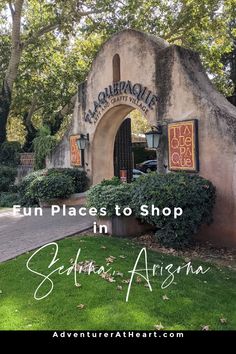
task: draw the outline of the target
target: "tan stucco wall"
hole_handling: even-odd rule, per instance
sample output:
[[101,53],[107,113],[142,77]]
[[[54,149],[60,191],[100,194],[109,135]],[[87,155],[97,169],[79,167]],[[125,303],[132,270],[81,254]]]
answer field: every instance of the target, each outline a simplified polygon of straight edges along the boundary
[[[70,134],[89,133],[90,143],[85,152],[85,169],[90,177],[92,183],[98,183],[104,178],[109,178],[113,176],[113,152],[115,135],[123,119],[137,105],[117,102],[103,111],[97,122],[91,124],[84,121],[84,113],[93,108],[93,103],[99,92],[112,83],[112,59],[115,54],[119,53],[121,61],[121,80],[129,80],[133,83],[140,83],[159,96],[159,103],[145,115],[148,120],[152,125],[156,125],[157,121],[176,121],[196,118],[199,122],[199,144],[200,174],[213,182],[217,189],[217,201],[215,209],[215,222],[210,227],[206,227],[199,237],[211,239],[219,244],[236,246],[236,108],[214,89],[207,77],[201,65],[198,55],[191,51],[175,46],[170,46],[165,42],[137,31],[127,30],[114,36],[104,44],[94,61],[85,86],[80,86],[79,95],[75,109],[71,127],[54,153],[48,160],[48,166],[70,166],[69,155],[69,142],[68,138]],[[162,154],[160,154],[163,164],[167,164],[166,144],[162,143]]]

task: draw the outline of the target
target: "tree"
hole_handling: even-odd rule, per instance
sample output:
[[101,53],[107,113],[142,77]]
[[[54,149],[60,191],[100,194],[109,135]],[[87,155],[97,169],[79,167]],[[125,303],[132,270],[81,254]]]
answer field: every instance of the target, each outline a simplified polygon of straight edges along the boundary
[[[32,0],[25,0],[5,1],[2,2],[0,10],[6,14],[8,5],[12,20],[11,31],[11,43],[10,56],[2,81],[2,87],[0,95],[0,145],[6,138],[6,127],[10,109],[13,93],[13,87],[19,72],[19,67],[23,52],[30,47],[35,45],[46,35],[52,33],[56,33],[68,38],[70,34],[76,33],[75,29],[82,19],[93,14],[108,10],[106,2],[91,0],[81,2],[74,0],[67,0],[66,2],[61,0],[54,0],[50,1],[44,0],[40,1]],[[3,35],[0,41],[4,43],[5,39]]]

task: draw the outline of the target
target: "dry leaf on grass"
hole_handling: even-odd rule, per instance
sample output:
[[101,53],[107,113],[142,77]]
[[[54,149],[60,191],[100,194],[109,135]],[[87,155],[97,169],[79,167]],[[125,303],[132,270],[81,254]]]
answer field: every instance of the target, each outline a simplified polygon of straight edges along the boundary
[[85,307],[85,305],[84,304],[81,304],[77,305],[77,308],[80,309],[84,309]]
[[123,255],[120,255],[119,258],[123,259],[127,258]]
[[130,280],[131,279],[126,279],[122,280],[122,283],[129,284]]
[[110,257],[106,258],[106,263],[108,264],[113,263],[113,261],[117,258],[113,256],[108,256]]
[[123,289],[122,286],[118,285],[117,288],[117,290],[122,290]]
[[221,325],[222,324],[226,324],[227,323],[227,319],[222,317],[223,318],[220,318]]
[[168,296],[167,295],[163,295],[162,298],[164,300],[169,300]]
[[154,326],[155,329],[159,331],[160,330],[164,329],[164,325],[163,327],[162,323],[159,324]]
[[205,325],[201,327],[202,331],[209,331],[210,328],[209,325]]
[[106,280],[111,283],[114,282],[116,282],[116,280],[109,274],[105,272],[104,272],[100,274],[100,277]]
[[139,275],[136,279],[136,283],[141,283],[142,281],[142,279]]
[[101,249],[106,249],[108,247],[104,246],[101,246]]
[[119,272],[116,272],[116,275],[122,277],[123,277],[123,273]]

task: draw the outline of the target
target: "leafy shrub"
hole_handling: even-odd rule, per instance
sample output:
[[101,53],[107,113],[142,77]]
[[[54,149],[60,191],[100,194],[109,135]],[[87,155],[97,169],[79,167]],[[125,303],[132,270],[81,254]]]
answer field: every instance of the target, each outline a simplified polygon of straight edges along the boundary
[[0,195],[0,207],[9,207],[9,208],[13,207],[14,204],[18,204],[19,202],[19,197],[17,193],[2,192]]
[[197,175],[192,175],[185,173],[171,173],[163,175],[154,173],[142,176],[133,184],[132,197],[131,203],[137,217],[140,217],[140,209],[141,205],[148,205],[150,211],[153,204],[161,210],[166,207],[173,209],[177,207],[183,208],[183,214],[175,220],[173,216],[163,216],[160,212],[160,216],[155,215],[141,216],[141,219],[157,227],[156,237],[162,246],[178,248],[186,246],[192,241],[191,236],[198,231],[201,225],[205,223],[210,224],[212,221],[212,213],[215,200],[215,188],[211,182]]
[[41,176],[46,175],[47,171],[46,169],[42,170],[41,170],[33,172],[29,174],[25,177],[23,179],[21,182],[18,187],[19,196],[20,200],[20,204],[24,206],[31,206],[38,205],[38,200],[31,188],[31,184],[32,184],[34,180]]
[[86,172],[77,168],[53,168],[48,170],[48,175],[63,174],[61,175],[67,176],[70,178],[72,178],[74,187],[74,193],[80,193],[85,191],[87,187],[88,183],[88,180]]
[[16,142],[9,142],[7,141],[1,144],[0,155],[0,163],[1,165],[14,166],[18,165],[20,162],[20,154],[21,148],[20,143]]
[[14,183],[17,173],[17,172],[16,168],[8,166],[0,165],[0,192],[5,192],[9,190],[10,188]]
[[[82,192],[86,190],[88,180],[85,172],[76,168],[54,168],[50,169],[45,169],[36,171],[31,173],[25,177],[22,181],[19,186],[19,192],[21,203],[21,205],[27,205],[29,206],[38,205],[39,199],[46,197],[49,199],[60,198],[65,198],[69,195],[73,193],[78,193]],[[46,184],[45,186],[44,177],[50,186],[54,177],[59,176],[55,180],[57,184],[57,187],[53,188],[43,196],[42,191],[47,189]],[[62,184],[67,180],[68,186],[68,194],[65,190],[65,185]],[[38,184],[42,183],[42,189]],[[61,181],[59,177],[63,177]],[[52,177],[48,179],[46,177]],[[72,188],[70,187],[72,182]],[[50,194],[50,197],[47,196]]]
[[32,195],[36,197],[38,200],[42,200],[46,201],[51,199],[60,198],[65,198],[71,195],[74,191],[74,187],[72,178],[65,175],[59,174],[50,174],[52,175],[41,176],[37,177],[31,184],[31,189]]
[[94,207],[98,210],[101,208],[106,208],[107,216],[115,216],[115,207],[117,204],[120,208],[121,213],[125,207],[129,207],[131,203],[131,192],[132,188],[131,184],[124,183],[117,185],[113,185],[111,184],[109,185],[102,183],[96,185],[90,188],[90,189],[87,193],[87,207]]
[[103,186],[112,185],[117,186],[121,184],[122,183],[120,179],[118,177],[114,176],[113,178],[109,179],[104,179],[100,184]]

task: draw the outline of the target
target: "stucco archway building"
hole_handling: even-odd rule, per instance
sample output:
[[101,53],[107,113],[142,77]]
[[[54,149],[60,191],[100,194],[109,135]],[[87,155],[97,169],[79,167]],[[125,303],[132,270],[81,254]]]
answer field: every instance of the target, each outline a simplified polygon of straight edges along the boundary
[[[214,217],[214,223],[202,231],[202,236],[223,245],[236,245],[236,108],[214,89],[202,66],[197,53],[174,45],[170,45],[162,39],[132,30],[124,30],[111,38],[103,45],[93,63],[86,82],[79,85],[78,96],[74,111],[72,125],[47,162],[48,167],[71,167],[70,136],[81,134],[88,134],[89,140],[84,153],[84,167],[93,185],[105,178],[110,178],[114,175],[113,156],[114,145],[116,134],[125,117],[134,109],[140,110],[152,126],[159,122],[175,122],[196,120],[198,124],[197,148],[199,152],[196,156],[199,160],[199,164],[197,173],[213,182],[217,189],[217,200]],[[168,154],[167,131],[165,128],[158,156],[159,166],[163,167],[163,171],[168,172],[163,166],[168,166]]]

